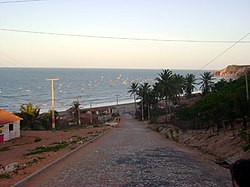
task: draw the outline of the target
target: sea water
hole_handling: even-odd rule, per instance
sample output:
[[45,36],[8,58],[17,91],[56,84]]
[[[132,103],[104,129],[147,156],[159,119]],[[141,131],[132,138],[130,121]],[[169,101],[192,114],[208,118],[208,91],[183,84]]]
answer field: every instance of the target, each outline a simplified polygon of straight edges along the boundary
[[[34,106],[39,106],[42,111],[48,111],[51,107],[51,81],[45,79],[58,78],[60,80],[54,81],[55,99],[55,110],[60,111],[70,108],[73,102],[78,99],[81,105],[80,108],[89,108],[90,106],[94,107],[111,105],[120,104],[130,103],[133,102],[133,97],[128,92],[130,86],[132,82],[142,83],[147,82],[151,85],[155,84],[155,79],[162,70],[136,69],[96,69],[46,68],[0,68],[0,108],[13,112],[19,111],[21,105],[32,102]],[[184,76],[188,73],[194,73],[197,79],[205,71],[189,70],[172,70],[173,72]]]

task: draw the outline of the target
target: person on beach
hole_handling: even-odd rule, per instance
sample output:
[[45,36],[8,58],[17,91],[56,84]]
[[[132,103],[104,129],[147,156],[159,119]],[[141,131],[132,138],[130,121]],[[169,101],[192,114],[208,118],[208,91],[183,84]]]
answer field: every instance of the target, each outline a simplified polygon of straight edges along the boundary
[[233,187],[250,187],[250,159],[242,159],[235,162],[235,163],[231,165],[230,170],[232,178],[232,183]]

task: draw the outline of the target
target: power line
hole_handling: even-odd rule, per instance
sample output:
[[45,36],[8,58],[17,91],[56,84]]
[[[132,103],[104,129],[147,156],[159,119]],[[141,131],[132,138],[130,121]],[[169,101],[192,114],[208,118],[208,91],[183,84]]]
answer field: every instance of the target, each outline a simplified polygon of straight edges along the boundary
[[218,55],[213,59],[199,69],[200,70],[201,70],[216,60],[232,48],[239,43],[249,35],[250,33],[247,33],[247,34],[233,44]]
[[6,63],[14,66],[18,65],[14,63],[1,57],[0,58],[0,62],[5,62],[6,65]]
[[236,43],[234,42],[243,43],[250,43],[250,41],[243,41],[225,40],[200,40],[182,39],[163,39],[149,38],[145,38],[127,37],[120,37],[110,36],[92,35],[75,34],[61,33],[50,32],[38,31],[24,30],[14,29],[0,28],[1,31],[14,32],[25,33],[34,34],[49,35],[62,36],[79,37],[92,38],[107,39],[126,40],[144,41],[163,42],[175,42],[198,43]]
[[6,60],[0,57],[0,59],[1,59],[10,64],[15,65],[13,66],[20,65],[26,67],[28,67],[24,64],[19,62],[13,58],[9,56],[1,51],[0,52],[0,56],[1,54],[10,60]]
[[17,3],[21,3],[34,2],[46,1],[50,1],[48,0],[15,0],[11,1],[0,1],[0,4],[4,4]]

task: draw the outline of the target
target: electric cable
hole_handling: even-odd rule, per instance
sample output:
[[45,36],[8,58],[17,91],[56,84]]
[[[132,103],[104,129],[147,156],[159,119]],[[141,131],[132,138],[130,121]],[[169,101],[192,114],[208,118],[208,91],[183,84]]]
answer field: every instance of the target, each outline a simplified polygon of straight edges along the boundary
[[250,33],[248,33],[245,35],[240,39],[226,49],[210,61],[199,69],[200,70],[201,70],[216,60],[224,54],[231,49],[236,45],[239,43],[249,35]]
[[182,39],[165,39],[149,38],[145,38],[127,37],[119,37],[111,36],[93,35],[74,34],[64,33],[49,32],[39,31],[24,30],[16,29],[0,28],[1,31],[13,32],[26,33],[32,34],[49,35],[61,36],[80,37],[91,38],[106,39],[125,40],[144,41],[163,42],[173,42],[198,43],[236,43],[234,42],[241,43],[250,43],[250,41],[243,41],[225,40],[200,40]]
[[4,4],[17,3],[22,3],[35,2],[48,1],[50,0],[13,0],[11,1],[0,1],[0,4]]

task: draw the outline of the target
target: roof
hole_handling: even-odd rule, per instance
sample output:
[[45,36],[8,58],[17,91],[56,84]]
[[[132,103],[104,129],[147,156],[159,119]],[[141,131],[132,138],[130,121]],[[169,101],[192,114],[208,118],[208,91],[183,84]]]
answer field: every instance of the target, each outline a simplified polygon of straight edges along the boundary
[[2,125],[15,122],[22,120],[22,118],[2,109],[0,109],[0,125]]

